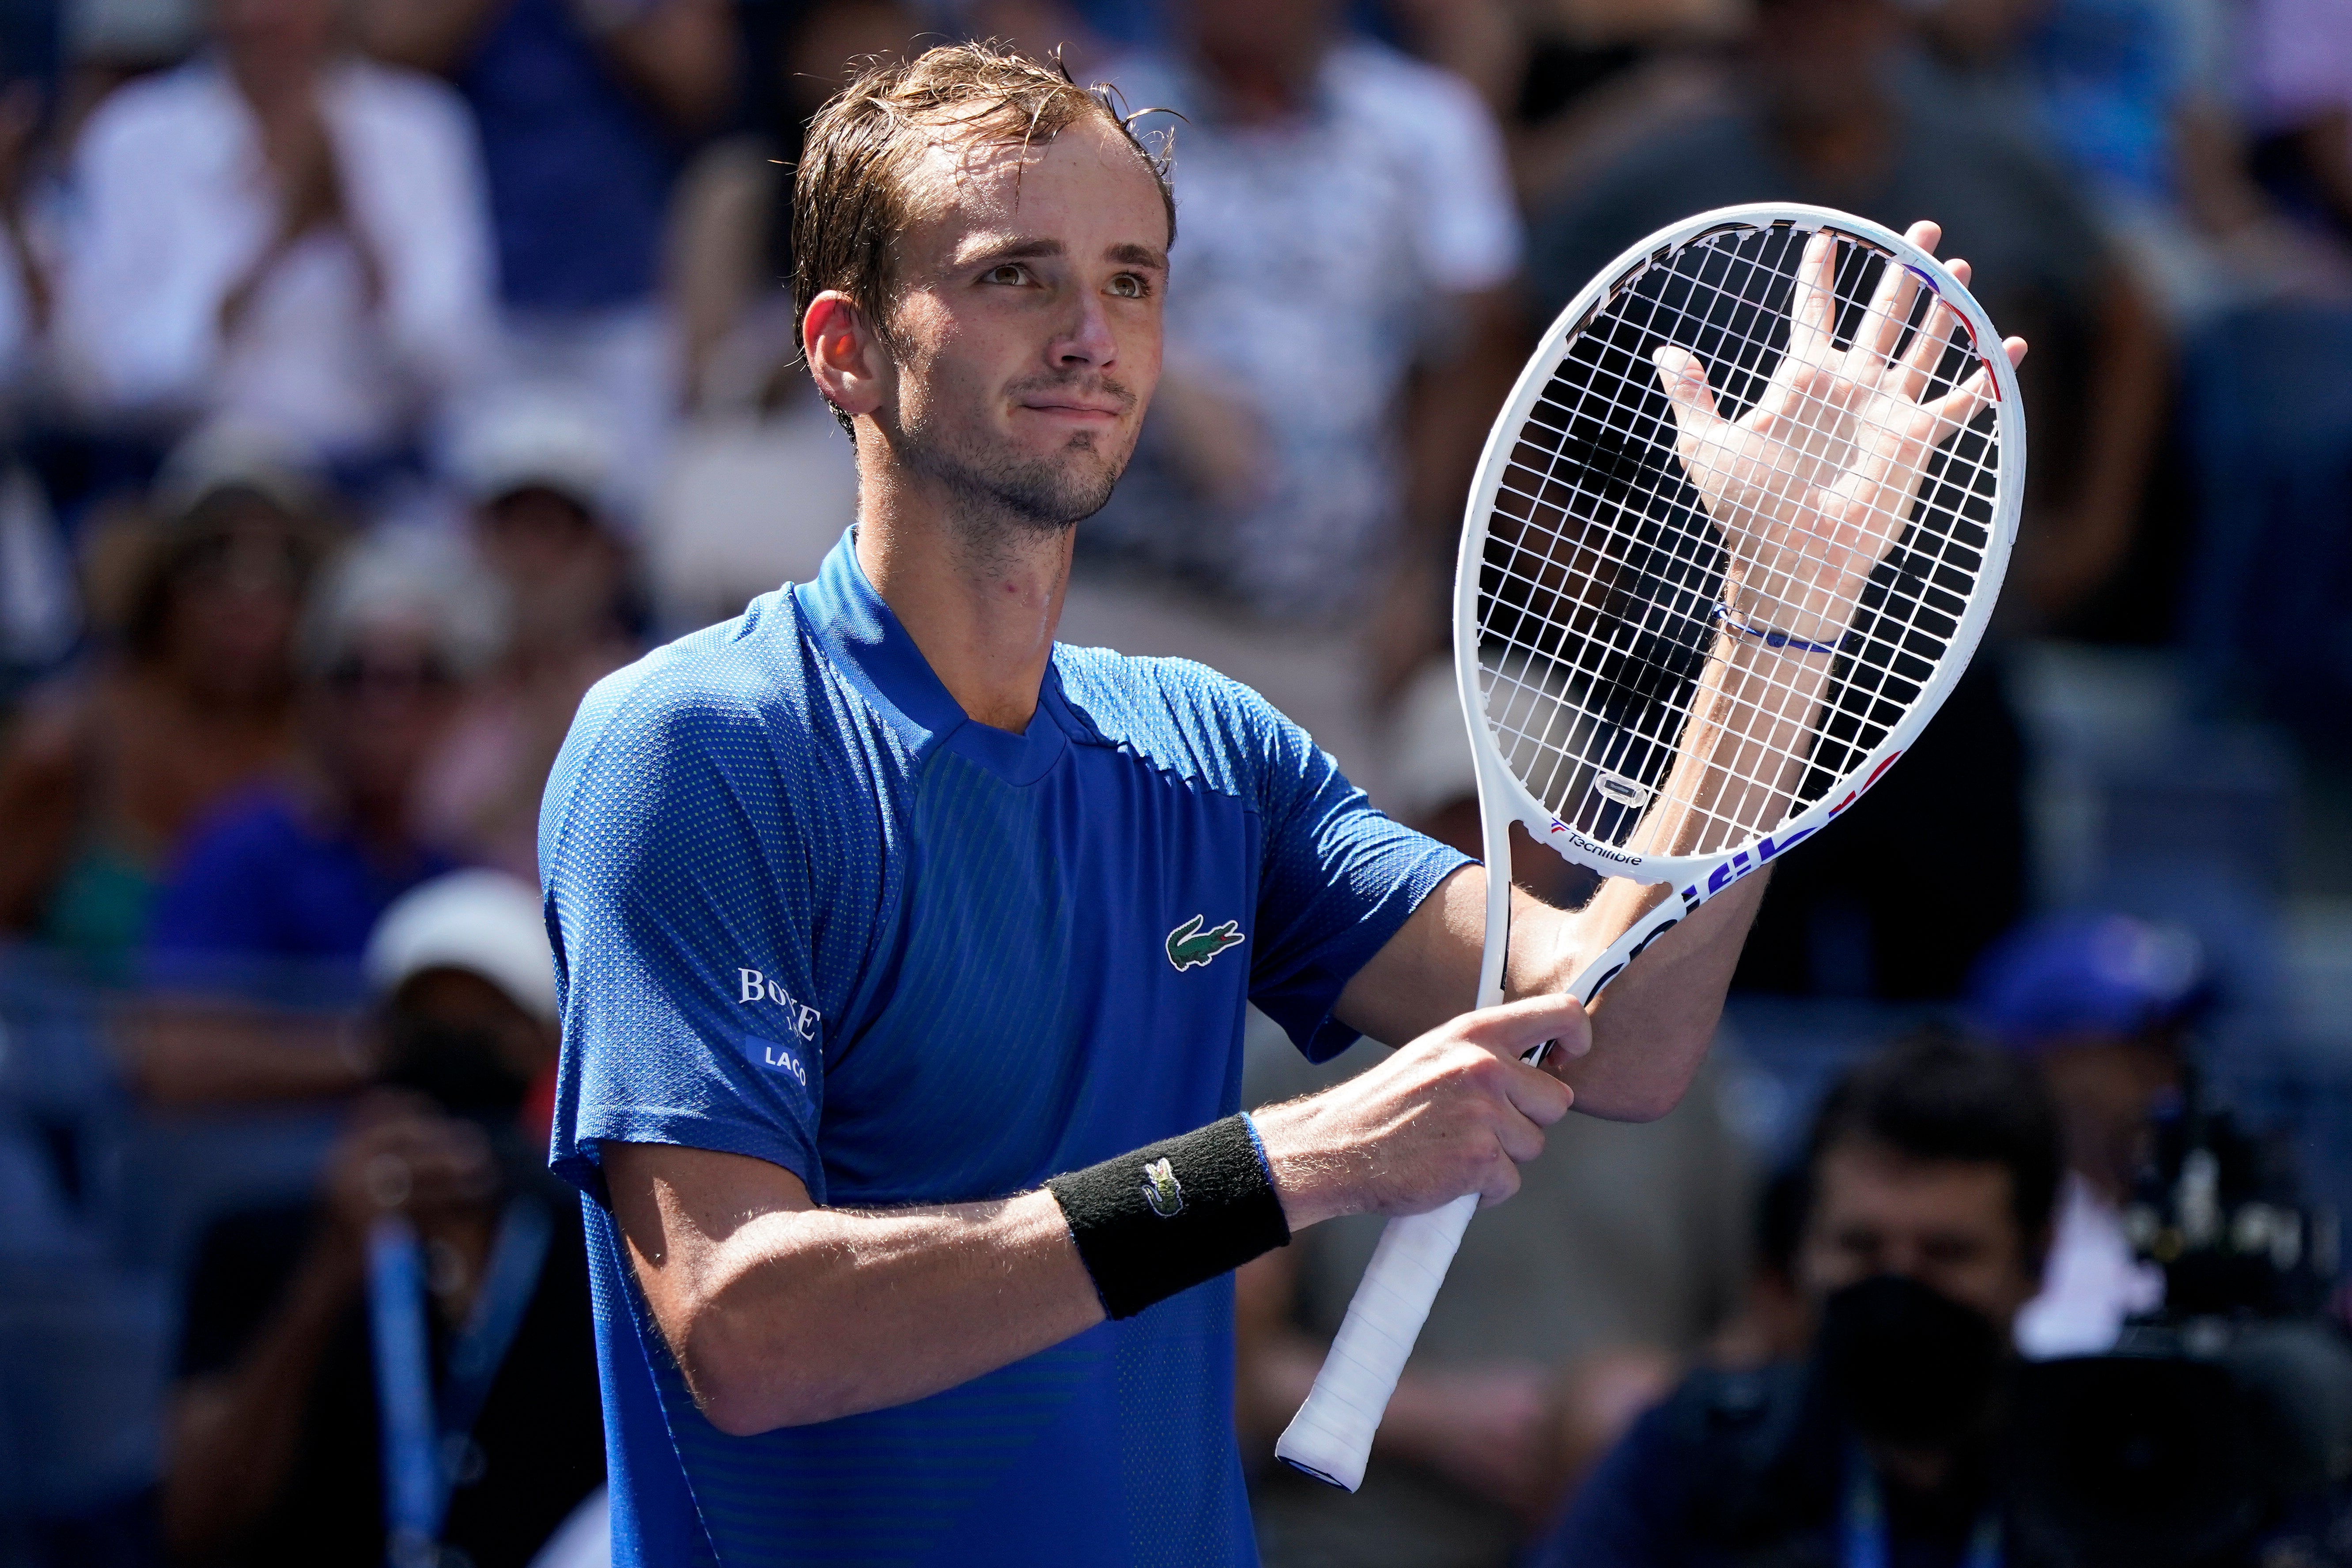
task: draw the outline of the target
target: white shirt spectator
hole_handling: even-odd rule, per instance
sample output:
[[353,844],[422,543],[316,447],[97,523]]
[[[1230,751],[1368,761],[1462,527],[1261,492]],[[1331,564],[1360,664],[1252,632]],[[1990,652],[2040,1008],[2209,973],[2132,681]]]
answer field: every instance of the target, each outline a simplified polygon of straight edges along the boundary
[[80,211],[62,304],[63,347],[79,390],[101,412],[179,421],[213,414],[271,427],[331,457],[365,455],[395,440],[407,422],[471,374],[494,337],[493,270],[478,151],[463,100],[436,79],[354,60],[331,67],[320,84],[320,111],[335,151],[348,217],[365,236],[381,274],[383,300],[371,302],[363,260],[341,227],[311,229],[263,279],[234,339],[222,338],[223,300],[271,243],[279,204],[251,110],[223,68],[207,58],[118,90],[95,111],[78,146],[76,177]]
[[2127,1317],[2153,1310],[2163,1303],[2165,1284],[2162,1269],[2139,1259],[2126,1238],[2119,1212],[2075,1173],[2066,1175],[2041,1292],[2019,1312],[2014,1337],[2021,1352],[2030,1359],[2042,1360],[2104,1353],[2114,1347]]
[[1422,337],[1440,299],[1496,289],[1517,272],[1523,244],[1498,130],[1470,86],[1453,76],[1371,42],[1345,41],[1326,55],[1311,110],[1271,126],[1234,126],[1219,113],[1213,89],[1176,58],[1141,58],[1108,73],[1130,104],[1176,109],[1174,184],[1181,215],[1166,311],[1171,363],[1202,363],[1245,392],[1264,423],[1272,458],[1267,493],[1226,530],[1202,529],[1181,495],[1157,480],[1149,450],[1096,531],[1108,540],[1220,579],[1264,612],[1323,615],[1357,605],[1401,515],[1401,474],[1392,427],[1399,395],[1412,364],[1433,346]]

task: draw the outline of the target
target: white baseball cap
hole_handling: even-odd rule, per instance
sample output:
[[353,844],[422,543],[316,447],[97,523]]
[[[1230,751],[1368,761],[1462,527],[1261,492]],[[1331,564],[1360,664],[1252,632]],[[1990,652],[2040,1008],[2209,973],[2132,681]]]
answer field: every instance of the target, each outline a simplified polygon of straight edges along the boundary
[[426,970],[449,967],[487,979],[531,1016],[552,1023],[558,1015],[552,957],[537,890],[515,877],[485,868],[455,871],[421,885],[396,900],[376,922],[362,959],[364,976],[374,994],[387,997],[412,977]]
[[593,405],[551,390],[524,390],[496,396],[474,414],[456,437],[448,464],[454,479],[475,502],[493,501],[526,488],[544,488],[572,499],[593,514],[610,504],[615,437]]

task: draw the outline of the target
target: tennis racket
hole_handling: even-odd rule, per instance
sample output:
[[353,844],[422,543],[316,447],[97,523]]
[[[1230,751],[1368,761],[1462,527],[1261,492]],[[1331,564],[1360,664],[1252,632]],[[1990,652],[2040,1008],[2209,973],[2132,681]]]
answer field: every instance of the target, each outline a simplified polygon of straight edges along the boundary
[[[1719,208],[1655,234],[1619,257],[1552,324],[1489,435],[1468,507],[1456,571],[1455,667],[1475,758],[1489,898],[1477,1005],[1501,1002],[1510,909],[1510,825],[1603,876],[1668,888],[1570,986],[1588,1004],[1652,942],[1709,899],[1825,826],[1885,774],[1940,705],[1976,647],[2006,567],[2025,473],[2022,410],[2009,352],[1960,278],[1919,246],[1869,221],[1819,207]],[[1389,1224],[1311,1393],[1276,1447],[1291,1466],[1350,1491],[1359,1487],[1380,1419],[1472,1214],[1476,1195]]]

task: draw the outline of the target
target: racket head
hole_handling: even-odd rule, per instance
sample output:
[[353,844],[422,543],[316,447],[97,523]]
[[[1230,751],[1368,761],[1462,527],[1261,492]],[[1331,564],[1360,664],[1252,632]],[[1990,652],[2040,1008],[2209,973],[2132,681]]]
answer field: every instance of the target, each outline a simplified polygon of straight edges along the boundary
[[[2024,484],[2025,429],[2018,383],[1995,326],[1943,263],[1883,226],[1832,209],[1790,204],[1717,208],[1656,232],[1621,254],[1573,299],[1547,331],[1491,429],[1466,508],[1455,581],[1454,658],[1492,848],[1513,820],[1569,860],[1646,883],[1718,878],[1761,864],[1843,811],[1887,770],[1941,705],[1979,643],[2009,562]],[[1942,444],[1912,497],[1913,510],[1843,639],[1800,791],[1784,818],[1675,856],[1628,845],[1672,757],[1674,735],[1708,647],[1725,555],[1678,456],[1673,406],[1651,369],[1651,352],[1670,343],[1699,354],[1723,415],[1734,418],[1750,405],[1786,349],[1790,299],[1807,240],[1823,228],[1837,237],[1838,338],[1846,342],[1884,267],[1904,266],[1921,282],[1911,319],[1923,322],[1938,299],[1958,321],[1927,397],[1984,370],[1993,401]]]

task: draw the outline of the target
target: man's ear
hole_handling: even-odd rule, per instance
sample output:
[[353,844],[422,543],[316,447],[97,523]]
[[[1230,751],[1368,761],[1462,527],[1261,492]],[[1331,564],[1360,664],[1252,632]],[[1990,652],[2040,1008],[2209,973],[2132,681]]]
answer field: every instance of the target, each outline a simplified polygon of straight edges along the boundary
[[833,405],[852,418],[875,412],[885,403],[889,361],[877,332],[863,310],[842,292],[829,290],[815,296],[803,318],[802,329],[804,355],[817,387]]

